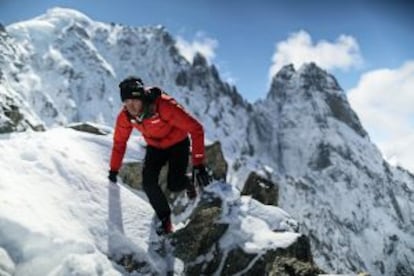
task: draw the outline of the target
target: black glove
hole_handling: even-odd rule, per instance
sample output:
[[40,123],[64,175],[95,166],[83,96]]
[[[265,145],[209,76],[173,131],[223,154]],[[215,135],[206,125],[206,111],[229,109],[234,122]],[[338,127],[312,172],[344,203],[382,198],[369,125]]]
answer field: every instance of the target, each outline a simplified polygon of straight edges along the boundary
[[110,170],[109,172],[108,179],[113,183],[117,183],[117,176],[118,172],[116,171],[114,171]]
[[208,173],[204,165],[196,165],[198,166],[194,166],[192,170],[192,180],[194,184],[196,180],[201,187],[206,186],[210,184],[210,178]]

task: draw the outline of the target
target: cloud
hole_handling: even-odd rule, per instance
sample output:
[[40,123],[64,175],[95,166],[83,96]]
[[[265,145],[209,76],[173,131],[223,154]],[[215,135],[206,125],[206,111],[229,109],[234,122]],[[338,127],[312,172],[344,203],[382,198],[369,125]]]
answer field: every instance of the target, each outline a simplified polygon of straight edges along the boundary
[[186,40],[180,36],[177,36],[176,41],[176,46],[179,50],[182,55],[190,62],[192,62],[194,55],[198,52],[202,54],[207,60],[211,64],[212,60],[216,57],[215,50],[218,46],[218,41],[212,38],[207,37],[203,32],[198,32],[195,36],[194,40],[190,42]]
[[395,163],[399,163],[404,167],[409,169],[414,172],[414,82],[414,60],[408,61],[399,68],[393,69],[382,69],[371,71],[362,75],[357,86],[348,92],[348,97],[351,105],[358,115],[367,131],[386,157]]
[[414,131],[413,134],[402,137],[397,140],[391,142],[389,141],[383,143],[379,143],[378,146],[382,152],[384,156],[388,162],[395,166],[400,166],[408,170],[412,173],[414,173]]
[[276,43],[276,50],[272,58],[272,65],[269,72],[270,79],[278,72],[281,67],[288,64],[293,63],[296,69],[306,62],[314,62],[319,66],[327,70],[336,68],[346,70],[352,67],[356,67],[362,64],[362,59],[357,41],[352,36],[344,35],[340,35],[335,42],[332,43],[324,40],[319,41],[314,44],[310,35],[305,30],[300,30],[299,32],[291,34],[287,40]]

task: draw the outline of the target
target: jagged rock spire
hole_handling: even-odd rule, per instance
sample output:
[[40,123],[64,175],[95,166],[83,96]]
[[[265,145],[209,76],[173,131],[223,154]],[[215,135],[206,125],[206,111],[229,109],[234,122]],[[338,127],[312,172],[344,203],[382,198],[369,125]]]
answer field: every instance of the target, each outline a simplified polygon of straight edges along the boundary
[[200,53],[198,52],[194,55],[193,60],[192,66],[195,67],[199,66],[202,67],[207,67],[208,65],[206,58]]

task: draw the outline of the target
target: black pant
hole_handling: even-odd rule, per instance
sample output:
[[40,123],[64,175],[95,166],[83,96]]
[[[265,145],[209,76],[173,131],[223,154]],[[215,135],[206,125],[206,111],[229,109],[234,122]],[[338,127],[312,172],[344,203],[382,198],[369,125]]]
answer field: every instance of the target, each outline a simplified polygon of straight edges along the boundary
[[171,212],[167,199],[160,187],[158,181],[159,175],[162,167],[168,162],[167,188],[171,191],[176,192],[181,191],[188,187],[190,181],[186,174],[189,158],[189,147],[190,143],[188,137],[186,139],[166,149],[160,149],[148,145],[147,147],[143,169],[143,188],[149,200],[159,219],[162,219],[170,216]]

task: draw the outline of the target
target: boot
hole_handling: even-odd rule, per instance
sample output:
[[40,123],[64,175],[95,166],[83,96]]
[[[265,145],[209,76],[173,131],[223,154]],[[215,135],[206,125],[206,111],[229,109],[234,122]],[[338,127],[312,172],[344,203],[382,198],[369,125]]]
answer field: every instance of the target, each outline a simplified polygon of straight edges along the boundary
[[157,227],[156,231],[158,235],[165,235],[169,234],[173,232],[173,226],[170,217],[168,217],[161,220],[161,224]]

